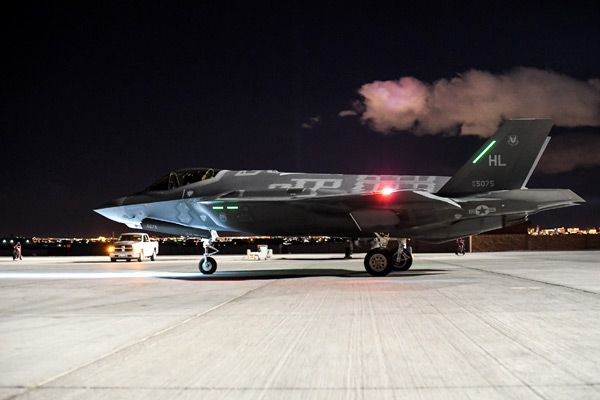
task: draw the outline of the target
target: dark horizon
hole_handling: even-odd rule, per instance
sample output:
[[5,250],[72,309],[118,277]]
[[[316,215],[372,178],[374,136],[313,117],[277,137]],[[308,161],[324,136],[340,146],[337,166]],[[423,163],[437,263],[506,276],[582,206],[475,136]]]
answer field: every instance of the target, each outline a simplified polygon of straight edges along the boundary
[[[2,118],[4,137],[0,175],[6,184],[1,193],[0,235],[53,236],[95,236],[129,229],[92,212],[98,204],[142,189],[169,171],[193,166],[227,169],[276,169],[281,171],[338,173],[452,175],[482,143],[482,137],[445,134],[419,136],[408,132],[379,133],[356,118],[339,118],[338,112],[352,108],[362,84],[412,76],[429,83],[474,69],[500,74],[521,66],[556,72],[583,83],[600,75],[600,10],[594,1],[539,7],[520,5],[518,12],[500,1],[476,7],[411,5],[356,7],[306,4],[297,2],[251,5],[227,8],[215,3],[176,5],[168,3],[10,3],[1,17],[5,52]],[[589,144],[568,157],[590,159],[590,164],[557,174],[536,170],[528,186],[532,188],[569,188],[587,200],[586,205],[534,215],[531,222],[545,227],[576,226],[584,228],[600,226],[600,165],[593,160],[600,149]],[[546,157],[559,153],[576,134],[599,139],[600,127],[554,127]]]

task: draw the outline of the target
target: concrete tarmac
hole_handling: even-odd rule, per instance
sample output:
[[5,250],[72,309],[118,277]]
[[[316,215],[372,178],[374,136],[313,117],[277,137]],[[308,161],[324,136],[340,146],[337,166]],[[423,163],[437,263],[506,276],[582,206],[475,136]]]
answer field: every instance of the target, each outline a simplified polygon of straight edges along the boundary
[[364,271],[361,254],[345,261],[338,255],[288,255],[265,261],[244,261],[241,256],[217,256],[219,271],[210,277],[196,273],[197,257],[159,256],[158,261],[109,263],[105,257],[53,258],[27,258],[20,262],[5,259],[0,261],[0,399],[283,399],[506,399],[600,399],[600,252],[509,252],[457,255],[417,254],[412,270],[382,278],[369,277]]

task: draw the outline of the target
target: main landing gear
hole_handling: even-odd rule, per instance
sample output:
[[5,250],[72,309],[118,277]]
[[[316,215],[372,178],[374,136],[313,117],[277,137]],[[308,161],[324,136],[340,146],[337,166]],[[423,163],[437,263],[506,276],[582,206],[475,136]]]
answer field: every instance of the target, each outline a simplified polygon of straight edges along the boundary
[[388,275],[392,270],[402,271],[406,271],[411,267],[413,259],[411,247],[406,245],[407,239],[399,239],[399,247],[396,249],[389,249],[386,247],[390,237],[383,237],[377,234],[375,240],[375,247],[368,252],[365,257],[364,262],[365,269],[370,275],[377,276],[383,276]]
[[203,274],[212,274],[216,271],[217,267],[217,263],[215,259],[211,256],[218,253],[218,249],[212,246],[212,243],[217,236],[216,231],[211,231],[211,239],[202,239],[204,250],[204,254],[202,258],[199,262],[199,271]]

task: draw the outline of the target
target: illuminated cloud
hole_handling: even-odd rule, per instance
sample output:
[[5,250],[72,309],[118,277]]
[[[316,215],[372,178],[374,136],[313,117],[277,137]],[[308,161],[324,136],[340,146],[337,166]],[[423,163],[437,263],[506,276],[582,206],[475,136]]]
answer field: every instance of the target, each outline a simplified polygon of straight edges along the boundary
[[305,129],[311,129],[321,124],[321,117],[319,116],[315,116],[311,117],[306,121],[301,124],[301,127]]
[[357,116],[359,113],[357,111],[353,110],[343,110],[338,113],[339,118],[340,117],[344,117]]
[[[375,130],[386,133],[396,130],[412,132],[419,135],[455,132],[466,135],[490,136],[505,118],[550,117],[557,126],[567,127],[588,126],[600,126],[600,79],[583,81],[553,72],[534,68],[518,67],[507,73],[496,75],[484,71],[470,70],[452,79],[441,79],[431,84],[412,77],[405,77],[392,81],[377,81],[363,85],[359,91],[363,101],[354,107],[361,120]],[[337,115],[349,116],[346,109]]]

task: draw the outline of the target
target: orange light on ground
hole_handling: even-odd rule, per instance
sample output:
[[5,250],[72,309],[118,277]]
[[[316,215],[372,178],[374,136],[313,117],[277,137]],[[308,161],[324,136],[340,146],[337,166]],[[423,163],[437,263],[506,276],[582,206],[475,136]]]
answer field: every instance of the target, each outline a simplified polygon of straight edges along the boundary
[[107,250],[107,253],[111,253],[114,252],[115,249],[114,246],[108,246],[106,250]]

